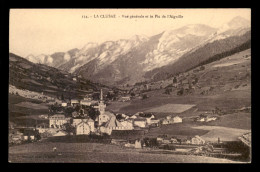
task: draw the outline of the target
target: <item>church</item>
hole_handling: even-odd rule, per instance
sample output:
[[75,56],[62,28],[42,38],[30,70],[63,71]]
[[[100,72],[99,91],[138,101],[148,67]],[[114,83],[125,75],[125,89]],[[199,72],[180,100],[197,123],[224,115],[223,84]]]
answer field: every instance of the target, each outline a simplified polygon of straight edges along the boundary
[[100,113],[96,120],[97,122],[98,120],[98,126],[100,126],[104,123],[108,122],[113,115],[112,113],[108,112],[105,111],[106,105],[105,103],[104,105],[103,96],[103,92],[101,88],[100,98],[100,102],[99,100],[98,106],[94,106],[94,108],[98,109],[98,110]]
[[105,112],[106,105],[103,100],[103,93],[101,88],[100,100],[98,106],[93,107],[96,108],[99,110],[100,114],[97,118],[96,121],[98,121],[98,125],[100,130],[102,133],[106,133],[110,135],[112,132],[112,130],[133,130],[133,126],[131,122],[131,124],[129,124],[125,121],[121,122],[117,120],[115,115],[113,113],[106,111]]

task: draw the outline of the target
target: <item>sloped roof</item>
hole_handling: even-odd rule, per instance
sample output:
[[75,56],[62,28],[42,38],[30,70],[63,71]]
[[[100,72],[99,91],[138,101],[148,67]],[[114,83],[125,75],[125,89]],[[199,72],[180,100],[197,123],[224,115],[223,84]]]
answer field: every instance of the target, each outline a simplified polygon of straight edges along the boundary
[[251,147],[251,132],[249,133],[244,134],[241,136],[237,138],[240,140],[245,144],[250,147]]
[[86,122],[82,121],[75,126],[77,127],[85,123],[87,126],[88,124]]
[[86,121],[89,122],[94,122],[94,120],[90,118]]
[[65,115],[57,114],[54,115],[49,117],[52,118],[65,118]]
[[174,116],[176,117],[173,117],[173,119],[180,118],[178,119],[182,119],[182,118],[178,116]]
[[91,103],[91,100],[81,100],[80,103]]
[[71,103],[78,103],[80,102],[76,99],[71,99]]
[[85,119],[87,119],[86,122],[93,122],[95,121],[88,117],[77,117],[72,119],[82,119],[82,121]]
[[116,116],[112,113],[108,111],[105,111],[104,114],[105,115],[109,116],[111,118]]
[[106,128],[111,127],[123,127],[123,126],[117,119],[116,121],[116,117],[114,116],[111,118],[110,119],[105,125],[105,127],[108,127]]
[[63,133],[63,134],[67,135],[68,133],[62,130],[59,130],[58,132],[53,135],[55,135],[59,133]]

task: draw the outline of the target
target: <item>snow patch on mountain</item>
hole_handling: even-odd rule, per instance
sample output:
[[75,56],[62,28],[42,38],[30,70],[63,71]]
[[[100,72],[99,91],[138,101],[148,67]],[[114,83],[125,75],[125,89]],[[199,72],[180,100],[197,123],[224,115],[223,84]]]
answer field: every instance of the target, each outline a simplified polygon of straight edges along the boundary
[[223,24],[214,34],[209,37],[208,42],[215,42],[213,41],[224,39],[231,36],[240,36],[244,34],[248,31],[250,30],[250,22],[247,20],[239,16],[233,18],[230,22]]
[[72,58],[71,57],[69,53],[65,53],[64,56],[64,61],[68,61]]
[[46,63],[51,64],[53,63],[53,58],[50,56],[48,56],[46,62]]
[[30,54],[30,55],[27,56],[26,59],[34,63],[38,63],[37,59],[34,57],[36,56],[34,56]]
[[84,65],[85,64],[76,64],[76,65],[72,67],[69,71],[71,73],[72,73],[77,69]]
[[89,50],[89,49],[97,47],[99,45],[96,43],[90,42],[86,44],[79,52],[79,54],[85,53],[84,52]]

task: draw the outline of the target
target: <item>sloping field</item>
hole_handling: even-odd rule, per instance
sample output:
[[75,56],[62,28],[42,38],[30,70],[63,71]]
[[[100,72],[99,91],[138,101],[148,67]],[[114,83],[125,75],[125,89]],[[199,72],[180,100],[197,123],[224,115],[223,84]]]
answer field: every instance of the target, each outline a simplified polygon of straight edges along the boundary
[[42,84],[39,84],[41,83],[34,81],[36,80],[28,79],[23,79],[20,81],[25,82],[29,83],[27,82],[31,83],[42,86]]
[[111,110],[116,109],[118,113],[125,113],[134,114],[138,112],[144,112],[154,108],[163,106],[167,104],[179,104],[186,105],[184,104],[193,105],[195,104],[199,111],[210,111],[218,107],[222,109],[237,109],[242,107],[251,105],[251,90],[239,90],[226,92],[222,92],[218,94],[214,95],[189,95],[185,96],[169,95],[162,94],[162,90],[155,90],[148,93],[149,98],[144,100],[132,100],[130,104],[121,106],[119,110],[117,106],[108,106]]
[[220,117],[219,118],[219,119],[215,121],[211,121],[207,123],[207,125],[216,126],[228,127],[232,128],[236,128],[250,130],[251,128],[251,113],[245,113],[239,112],[241,113],[230,114],[224,115]]
[[[115,145],[94,143],[42,143],[41,142],[15,146],[9,148],[9,162],[30,162],[34,163],[39,162],[53,162],[84,163],[88,162],[99,163],[144,163],[150,162],[159,163],[193,163],[237,163],[234,161],[223,159],[209,157],[186,155],[160,154],[156,154],[140,153],[140,150],[136,149],[129,149],[121,148]],[[52,151],[53,147],[57,147],[57,154]]]
[[[212,62],[213,66],[211,67],[221,67],[230,66],[235,64],[244,63],[249,59],[251,58],[251,49],[247,49],[247,50],[237,53],[226,58],[220,60],[213,63]],[[249,57],[245,58],[245,56],[246,55]]]
[[106,109],[109,111],[116,112],[120,112],[121,107],[122,108],[130,105],[130,102],[120,102],[114,101],[116,102],[111,102],[108,104]]
[[15,61],[13,62],[18,61],[15,57],[11,56],[9,58],[10,61]]
[[32,66],[25,63],[19,63],[19,64],[22,68],[29,69],[32,67]]
[[48,92],[55,93],[57,91],[49,90],[50,89],[46,90],[48,89],[44,90],[44,92]]
[[177,123],[175,124],[163,125],[160,127],[155,128],[151,128],[147,134],[146,133],[145,137],[158,137],[156,136],[165,134],[169,137],[175,136],[182,137],[192,137],[196,135],[200,135],[199,136],[206,134],[208,131],[209,130],[206,130],[198,128],[192,128],[197,125],[194,125],[182,123]]
[[155,112],[170,113],[181,113],[195,106],[196,105],[184,104],[165,104],[167,105],[163,105],[159,107],[152,108],[146,111],[147,112],[152,112],[157,113]]
[[32,103],[30,102],[21,102],[15,105],[17,106],[33,109],[47,109],[49,108],[45,105]]
[[219,137],[221,141],[238,141],[238,137],[242,135],[251,131],[252,130],[248,130],[232,128],[216,126],[196,126],[191,128],[197,129],[208,130],[209,132],[201,136],[205,141],[217,142],[218,140]]
[[230,62],[219,64],[214,65],[213,67],[224,67],[233,65],[238,64],[244,62],[242,61],[233,61],[235,62]]

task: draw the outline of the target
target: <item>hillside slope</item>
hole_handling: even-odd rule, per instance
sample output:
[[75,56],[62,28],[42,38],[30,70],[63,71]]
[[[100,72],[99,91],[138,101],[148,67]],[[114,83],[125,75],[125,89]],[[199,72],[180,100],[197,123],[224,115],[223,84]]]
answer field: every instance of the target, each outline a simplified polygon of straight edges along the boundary
[[36,64],[29,61],[21,57],[11,53],[9,55],[9,84],[14,86],[19,89],[24,89],[37,92],[43,93],[46,95],[54,96],[55,97],[63,95],[65,99],[66,98],[71,98],[76,97],[82,94],[86,90],[90,89],[95,90],[101,85],[95,84],[87,80],[82,79],[75,81],[73,79],[74,76],[68,73],[52,67],[41,64]]
[[242,51],[251,47],[251,31],[247,31],[244,35],[240,36],[234,36],[226,38],[221,40],[217,40],[213,42],[209,43],[198,49],[190,53],[188,53],[184,55],[177,61],[173,64],[169,65],[147,72],[145,75],[146,78],[151,78],[155,81],[165,79],[171,75],[173,75],[184,72],[188,70],[204,64],[209,63],[232,54]]

